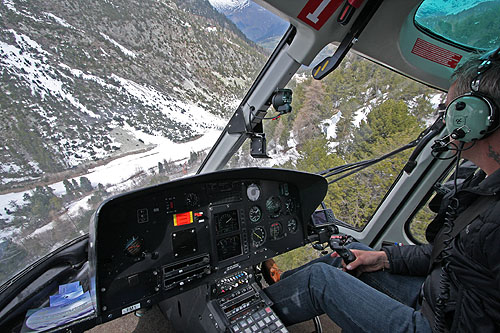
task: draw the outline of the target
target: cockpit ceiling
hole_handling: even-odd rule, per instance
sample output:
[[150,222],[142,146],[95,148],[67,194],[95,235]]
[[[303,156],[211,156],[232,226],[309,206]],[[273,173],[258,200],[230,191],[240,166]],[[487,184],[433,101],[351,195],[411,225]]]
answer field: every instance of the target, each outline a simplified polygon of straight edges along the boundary
[[[384,0],[351,49],[362,56],[424,83],[447,91],[450,84],[450,77],[460,60],[469,58],[473,53],[469,50],[461,49],[455,46],[446,44],[425,34],[416,27],[413,20],[415,12],[422,0]],[[339,45],[351,29],[356,19],[360,17],[368,2],[378,0],[353,0],[349,1],[339,0],[255,0],[255,2],[278,15],[296,27],[297,33],[288,51],[289,55],[301,64],[310,65],[317,54],[329,43]],[[432,49],[426,52],[435,52],[439,51],[450,52],[450,59],[434,59],[430,56],[423,56],[418,52],[414,52],[414,48],[420,46],[422,42],[431,44]],[[345,14],[347,2],[360,7],[354,9],[354,13],[348,24],[344,25],[338,22],[340,17]]]

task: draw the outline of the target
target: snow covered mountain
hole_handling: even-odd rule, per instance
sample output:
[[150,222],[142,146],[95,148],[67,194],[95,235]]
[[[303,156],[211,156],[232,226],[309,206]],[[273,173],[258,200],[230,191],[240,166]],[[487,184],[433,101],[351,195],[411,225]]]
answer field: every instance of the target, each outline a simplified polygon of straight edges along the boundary
[[251,2],[250,0],[209,0],[210,4],[220,12],[230,11],[241,10],[249,6],[250,6]]
[[209,0],[213,7],[230,19],[248,38],[266,49],[274,49],[277,42],[288,28],[289,24],[277,16],[261,7],[252,1],[248,0]]
[[234,25],[210,6],[206,0],[122,1],[42,1],[0,0],[0,105],[3,120],[1,126],[3,142],[0,148],[0,190],[9,189],[32,180],[39,180],[42,174],[58,172],[87,165],[91,162],[151,148],[144,141],[122,128],[129,127],[147,134],[165,137],[179,143],[196,139],[212,128],[222,128],[226,116],[234,109],[235,103],[244,93],[259,66],[265,59],[261,52]]

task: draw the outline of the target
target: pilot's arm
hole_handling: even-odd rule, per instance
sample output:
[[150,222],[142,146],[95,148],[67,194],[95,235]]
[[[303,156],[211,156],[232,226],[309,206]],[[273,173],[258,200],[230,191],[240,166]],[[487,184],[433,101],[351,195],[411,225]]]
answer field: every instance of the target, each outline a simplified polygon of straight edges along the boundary
[[390,270],[392,273],[406,275],[423,276],[427,275],[431,258],[432,246],[431,244],[427,244],[423,245],[390,246],[383,248],[389,262]]
[[[354,271],[358,274],[364,272],[372,272],[380,270],[390,270],[392,273],[404,275],[427,276],[432,249],[432,245],[428,244],[425,245],[391,246],[382,248],[384,249],[380,251],[375,251],[352,249],[351,250],[356,257],[356,260],[347,265],[343,261],[342,264],[345,271]],[[336,257],[340,256],[334,251],[331,256]]]

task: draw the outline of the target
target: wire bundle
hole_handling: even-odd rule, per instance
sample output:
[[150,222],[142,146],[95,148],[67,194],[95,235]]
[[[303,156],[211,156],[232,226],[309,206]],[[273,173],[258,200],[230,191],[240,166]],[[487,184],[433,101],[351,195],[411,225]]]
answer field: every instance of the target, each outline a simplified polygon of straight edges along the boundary
[[328,182],[329,185],[351,175],[360,171],[368,167],[393,156],[401,152],[414,147],[418,144],[417,139],[393,151],[379,157],[371,159],[358,162],[350,163],[343,165],[335,167],[316,173],[326,178],[332,177],[343,173],[348,172],[347,173]]

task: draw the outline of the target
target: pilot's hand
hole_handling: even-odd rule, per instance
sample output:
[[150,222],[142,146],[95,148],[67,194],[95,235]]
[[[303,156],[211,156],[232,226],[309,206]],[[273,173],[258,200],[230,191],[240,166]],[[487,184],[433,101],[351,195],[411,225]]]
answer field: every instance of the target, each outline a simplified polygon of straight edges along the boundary
[[[356,276],[364,272],[372,272],[384,269],[388,269],[390,268],[388,259],[386,253],[383,251],[371,251],[351,249],[351,251],[356,255],[356,260],[347,265],[342,261],[343,270],[349,272],[355,272]],[[340,257],[335,251],[330,255],[333,257]]]

